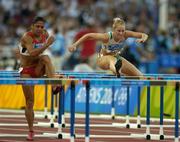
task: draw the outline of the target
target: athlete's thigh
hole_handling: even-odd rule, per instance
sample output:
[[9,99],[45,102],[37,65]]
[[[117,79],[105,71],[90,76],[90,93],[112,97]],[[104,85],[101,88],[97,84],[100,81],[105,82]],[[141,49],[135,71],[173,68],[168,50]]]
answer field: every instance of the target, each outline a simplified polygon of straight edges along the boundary
[[107,55],[105,56],[100,57],[97,59],[97,63],[100,68],[105,70],[109,70],[110,69],[110,65],[113,64],[114,65],[116,61],[115,57],[111,56],[112,55]]
[[40,59],[39,60],[35,68],[35,72],[38,77],[42,77],[45,73],[45,63],[44,65]]
[[40,62],[44,63],[45,64],[52,64],[50,57],[47,55],[41,55],[40,58]]
[[122,56],[122,65],[121,72],[126,75],[133,76],[142,76],[143,75],[134,65],[124,58]]
[[[23,92],[26,100],[29,100],[34,101],[34,85],[22,85]],[[31,78],[31,76],[27,74],[23,74],[22,76],[21,74],[21,78]]]

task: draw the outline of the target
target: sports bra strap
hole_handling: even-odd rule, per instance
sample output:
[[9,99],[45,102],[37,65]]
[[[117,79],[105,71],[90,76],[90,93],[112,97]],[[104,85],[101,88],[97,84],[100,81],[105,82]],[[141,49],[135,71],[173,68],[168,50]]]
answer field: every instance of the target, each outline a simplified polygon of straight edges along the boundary
[[112,39],[112,32],[108,32],[109,39]]

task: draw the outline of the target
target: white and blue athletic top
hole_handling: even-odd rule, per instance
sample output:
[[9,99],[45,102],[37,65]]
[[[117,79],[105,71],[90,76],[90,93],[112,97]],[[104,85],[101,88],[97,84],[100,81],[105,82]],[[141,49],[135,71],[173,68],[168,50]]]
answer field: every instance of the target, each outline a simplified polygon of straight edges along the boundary
[[[21,55],[28,56],[30,56],[29,51],[28,53],[27,49],[22,47],[21,43],[18,44],[19,50]],[[50,57],[51,54],[49,50],[47,49],[40,54],[41,55],[49,55]]]
[[[25,33],[33,39],[32,44],[33,44],[33,48],[39,48],[43,46],[46,42],[47,38],[47,34],[46,33],[42,33],[40,36],[41,38],[40,39],[36,39],[34,35],[30,30],[29,32]],[[30,56],[30,55],[27,49],[23,47],[22,46],[20,42],[18,46],[19,48],[20,54],[26,56]],[[39,55],[49,55],[49,51],[46,49],[47,50],[43,51],[44,52]]]
[[105,49],[106,49],[107,53],[121,53],[121,52],[126,45],[127,45],[126,40],[118,42],[117,42],[113,39],[113,35],[112,32],[108,32],[109,39],[108,43],[102,45],[102,48]]

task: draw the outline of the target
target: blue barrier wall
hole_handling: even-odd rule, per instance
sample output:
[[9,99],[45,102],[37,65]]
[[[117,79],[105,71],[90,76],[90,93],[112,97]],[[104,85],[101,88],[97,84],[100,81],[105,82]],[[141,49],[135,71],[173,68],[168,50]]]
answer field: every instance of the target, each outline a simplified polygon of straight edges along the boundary
[[164,53],[160,53],[162,54],[158,54],[158,56],[154,59],[149,61],[141,62],[140,66],[139,67],[140,70],[145,73],[158,73],[159,71],[159,69],[164,68],[180,68],[180,54]]
[[160,68],[161,67],[180,67],[180,63],[179,65],[180,61],[180,54],[174,54],[166,53],[162,53],[164,54],[160,54],[158,60]]

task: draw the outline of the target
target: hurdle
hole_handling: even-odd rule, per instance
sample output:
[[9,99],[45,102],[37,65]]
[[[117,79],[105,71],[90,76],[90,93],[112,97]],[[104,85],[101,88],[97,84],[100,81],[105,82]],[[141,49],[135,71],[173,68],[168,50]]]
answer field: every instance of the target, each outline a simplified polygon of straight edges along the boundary
[[[138,96],[138,110],[137,123],[137,127],[140,128],[141,127],[140,120],[140,100],[139,102],[140,98],[140,86],[138,86],[138,93],[139,91]],[[127,95],[128,93],[127,98],[127,111],[126,122],[125,127],[128,128],[130,127],[129,118],[129,111],[128,113],[129,107],[128,109],[129,105],[129,101],[128,103],[129,97],[128,98],[129,94],[129,87],[128,89],[127,92],[128,90]],[[114,114],[114,108],[112,107],[112,111],[110,112],[113,112],[113,113],[110,113],[114,115]],[[115,105],[113,103],[114,99],[112,99],[112,106]],[[114,93],[111,94],[114,95]],[[163,139],[163,138],[164,137],[160,138]],[[178,79],[180,78],[175,78]],[[170,77],[169,79],[171,79]]]
[[[69,78],[80,76],[82,77],[80,78],[84,78],[88,75],[90,77],[96,77],[101,76],[103,77],[108,76],[112,76],[116,77],[115,76],[110,74],[106,74],[105,73],[106,72],[81,72],[83,73],[77,72],[64,71],[60,72],[56,72],[57,75],[60,75],[57,73],[62,73],[60,74],[65,76],[63,77]],[[3,78],[9,78],[11,77],[16,78],[20,77],[20,74],[16,71],[2,71],[1,69],[0,73],[0,77]],[[41,115],[43,114],[39,114],[35,116],[37,117],[43,118],[41,117],[43,117],[47,119],[48,118],[47,109],[47,85],[45,85],[45,99],[44,112],[44,116]],[[53,127],[53,122],[54,124],[53,120],[54,118],[52,117],[56,117],[57,119],[57,116],[58,115],[52,116],[54,112],[53,112],[54,110],[52,110],[53,109],[51,106],[51,111],[50,113],[52,114],[48,117],[52,120],[49,121],[51,122],[50,126]],[[55,108],[55,113],[57,114],[57,109]],[[51,95],[56,97],[56,95],[52,95],[54,94]],[[57,102],[56,100],[55,104]],[[103,74],[101,73],[103,73],[105,74]],[[52,101],[54,101],[53,99]]]
[[[79,73],[74,72],[70,74],[70,72],[68,72],[68,75],[72,76],[73,75],[73,77],[76,77],[77,78],[78,77],[78,78],[86,78],[87,77],[87,75],[85,76],[85,73],[83,73],[84,75],[81,77]],[[114,101],[114,99],[113,100],[114,96],[112,96],[112,110],[111,110],[111,115],[113,119],[115,118],[115,114],[114,113],[115,113],[114,106],[113,106],[114,105],[114,102],[113,101]],[[46,115],[44,116],[46,118],[47,117],[47,106],[46,103],[47,101],[46,101],[47,100],[46,97],[47,96],[45,92],[45,109],[44,109],[44,115]],[[139,78],[139,77],[124,77],[123,75],[122,78],[127,78],[127,79],[130,79],[130,78]],[[94,76],[94,74],[93,73],[90,73],[91,75],[93,75],[93,76],[91,76],[91,77],[98,77],[98,76]],[[169,79],[173,79],[174,77],[168,77]],[[105,76],[102,75],[102,78],[104,78]],[[166,76],[169,76],[167,73]],[[157,79],[157,75],[153,75],[156,76]],[[90,75],[89,75],[89,78],[90,78]],[[146,76],[149,76],[149,75],[146,75]],[[111,77],[114,77],[114,76],[111,76]],[[111,94],[114,95],[114,93]],[[139,109],[140,107],[138,107]],[[106,76],[109,77],[109,76]],[[113,87],[112,90],[113,90]],[[138,93],[138,94],[140,94]],[[138,100],[140,100],[138,99]],[[139,110],[138,111],[139,112]],[[89,74],[89,73],[88,73]],[[74,75],[73,74],[74,74]],[[139,103],[138,103],[139,104]],[[127,106],[128,107],[128,106]],[[139,119],[139,118],[138,119]],[[139,126],[138,126],[139,127]]]
[[[96,74],[89,72],[91,73],[84,72],[82,77],[81,75],[80,77],[80,73],[78,72],[71,72],[73,73],[68,72],[68,74],[70,77],[87,78],[87,73],[88,74],[91,74],[89,75],[88,76],[88,78],[93,77],[91,78],[95,77],[99,77],[96,75],[97,76],[93,76]],[[113,104],[114,106],[114,98],[113,100],[114,96],[113,97],[114,93],[112,93],[112,106],[111,115],[112,119],[115,119],[115,112]],[[47,96],[47,94],[46,92],[45,95],[45,102],[44,113],[44,117],[47,118],[47,104],[46,106],[47,102],[47,98],[46,100]],[[122,78],[130,79],[133,78],[141,78],[139,77],[126,77],[122,76]],[[104,78],[107,77],[108,79],[109,75],[104,74],[106,75],[101,75],[103,79]],[[153,79],[155,75],[156,77],[154,78],[159,78],[156,76],[158,76],[156,73],[154,76],[153,74]],[[168,77],[169,79],[173,79],[175,77]],[[116,76],[110,75],[110,77],[114,77]],[[147,77],[150,75],[146,74],[146,78]],[[166,76],[169,76],[167,73]],[[45,92],[47,91],[48,90],[45,90]],[[5,74],[8,75],[8,73]],[[44,88],[46,89],[48,88]],[[112,89],[113,91],[113,88]]]
[[[139,116],[140,112],[139,114],[140,110],[138,109],[138,115],[137,118],[138,116],[137,121],[137,126],[139,129],[141,125],[140,124],[140,114]],[[129,128],[129,126],[130,128],[129,119],[128,115],[129,117],[129,112],[128,111],[127,114],[126,118],[127,116],[126,121],[126,127]],[[129,110],[128,105],[129,107],[129,103],[128,103],[127,104],[127,111]],[[127,95],[128,98],[127,97],[127,101],[128,102],[129,99],[128,99],[129,98]],[[140,102],[138,102],[138,106],[140,105]],[[139,86],[138,89],[140,91],[139,89],[141,88]],[[127,91],[129,92],[129,88]],[[138,93],[139,95],[141,94],[139,93]],[[128,92],[127,94],[129,94]],[[140,100],[139,98],[138,100]],[[141,107],[138,107],[139,108]]]
[[[38,125],[48,125],[53,128],[54,126],[54,118],[53,114],[54,112],[53,108],[54,109],[52,105],[54,104],[54,97],[52,96],[54,96],[52,93],[51,106],[51,110],[50,114],[51,112],[50,119],[50,124],[41,124],[41,123]],[[18,77],[19,75],[19,73],[15,72],[2,72],[0,75],[0,76],[5,78],[6,77]],[[47,112],[47,85],[45,85],[45,102],[44,113],[44,117],[46,118],[48,117]],[[77,76],[81,74],[83,74],[81,73],[73,73],[67,72],[67,75],[66,76],[70,77],[68,76],[72,77],[72,74]],[[83,73],[84,74],[87,76],[86,74],[88,74],[92,75],[93,78],[96,74],[94,73],[89,72],[91,73],[89,73],[85,72],[87,73]],[[63,116],[62,115],[63,119],[62,121],[64,122],[65,120]],[[42,117],[42,115],[38,115],[38,117]],[[63,126],[65,127],[65,123]],[[64,74],[65,76],[66,71]],[[103,76],[105,75],[100,75]],[[4,123],[3,125],[5,125]],[[37,118],[37,115],[36,116]]]
[[[152,81],[153,83],[152,84],[149,84],[147,83],[147,84],[144,84],[140,81],[140,83],[141,85],[167,85],[166,83],[166,81],[164,81],[162,82],[162,81],[156,82],[155,80],[154,82]],[[122,81],[125,81],[123,83],[125,83],[125,84],[121,84],[121,82],[117,82],[120,83],[121,85],[129,85],[130,84],[130,85],[138,85],[135,83],[135,84],[132,83],[132,84],[130,83],[128,84],[128,81],[127,80],[122,80]],[[172,81],[170,82],[170,81],[167,81],[168,82],[170,83],[168,85],[174,85],[176,82],[175,81]],[[19,82],[15,82],[21,84],[23,81],[22,82],[19,80]],[[105,81],[106,83],[109,83],[107,82],[108,81],[103,79],[103,81]],[[100,85],[105,84],[100,82]],[[90,79],[90,83],[92,83]],[[5,83],[7,80],[5,80]],[[111,81],[111,83],[114,83]],[[176,85],[179,86],[179,84]],[[146,130],[149,131],[149,129]],[[13,81],[12,83],[14,83]],[[155,84],[153,84],[153,83],[155,83]],[[148,108],[147,110],[149,110]],[[27,84],[28,84],[28,81]],[[177,87],[178,90],[178,87]],[[178,99],[175,99],[178,100]],[[70,116],[73,117],[73,116]],[[171,83],[172,82],[172,84]],[[160,83],[158,84],[158,83]],[[165,83],[163,84],[163,83]],[[149,112],[147,111],[149,113]],[[147,133],[149,133],[147,132]],[[10,81],[10,80],[9,80]],[[97,80],[96,80],[97,81]],[[109,81],[109,80],[108,80]],[[129,82],[130,82],[130,81]],[[142,83],[142,84],[141,83]],[[157,83],[157,84],[156,84]],[[161,83],[162,83],[162,84]],[[148,104],[148,103],[147,103]],[[148,121],[149,121],[149,120]],[[177,120],[176,120],[177,121]],[[177,123],[177,122],[176,122]],[[177,128],[176,128],[177,129]]]
[[[18,78],[0,78],[0,84],[3,85],[1,84],[12,85],[20,85],[18,84],[25,85],[35,85],[40,84],[38,85],[49,84],[61,84],[62,82],[62,80],[58,80],[50,79],[46,80],[48,79],[36,79],[22,78],[24,79],[20,78],[16,79]],[[47,137],[44,135],[38,135],[38,137]],[[0,136],[4,137],[2,136],[6,136],[8,135],[4,135],[4,134]],[[17,135],[18,138],[20,135]],[[25,126],[27,125],[23,125],[21,126]],[[67,78],[66,83],[68,80]],[[14,134],[13,136],[15,136]]]
[[[159,80],[148,81],[148,82],[144,80],[145,81],[140,81],[142,86],[143,85],[148,86],[147,97],[147,109],[146,126],[147,124],[146,129],[146,139],[151,139],[150,130],[150,85],[158,86],[163,86],[168,84],[169,85],[176,85],[176,105],[175,109],[176,107],[175,120],[175,141],[178,141],[179,138],[178,133],[179,130],[178,125],[178,120],[179,116],[178,115],[179,109],[178,105],[179,107],[179,82],[177,81],[157,81]],[[163,93],[162,89],[164,89],[161,87],[161,106],[160,111],[161,109],[160,113],[161,117],[160,115],[160,139],[164,139],[163,130],[163,126],[162,128],[163,122],[163,114],[162,116],[163,108],[162,102],[163,100]],[[133,80],[133,84],[130,80],[129,82],[127,81],[121,82],[122,84],[120,85],[126,85],[124,86],[131,85],[137,85],[135,80]],[[91,80],[91,84],[95,84],[97,83],[97,79],[96,82],[92,82]],[[87,133],[90,131],[86,130]],[[107,83],[106,81],[105,85]],[[88,108],[89,107],[85,108],[88,109]],[[87,95],[88,97],[88,92]],[[87,101],[86,103],[88,103]],[[89,114],[85,114],[87,115]],[[85,116],[87,117],[89,116]]]
[[[156,80],[155,80],[154,82],[153,80],[151,84],[151,81],[149,85],[148,82],[144,82],[140,81],[141,83],[139,84],[143,85],[147,85],[148,87],[147,96],[148,96],[147,99],[147,116],[146,125],[147,123],[146,130],[146,139],[151,139],[150,132],[150,98],[149,100],[150,92],[150,87],[148,86],[152,85],[156,86],[159,85],[167,85],[165,80],[164,82]],[[72,127],[71,132],[71,138],[73,142],[73,136],[75,135],[74,132],[74,125],[70,126]],[[130,84],[127,84],[128,83],[127,79],[124,83],[126,84],[121,84],[122,85],[126,85],[124,86],[131,85],[137,85],[138,83],[139,82],[132,84],[134,83]],[[70,103],[72,104],[71,107],[72,112],[70,113],[74,113],[74,109],[73,105],[76,103],[72,102]],[[89,140],[87,136],[89,132],[89,131],[90,130],[86,130],[86,140],[87,141]],[[160,139],[162,136],[162,126],[160,129]],[[71,94],[72,98],[71,97],[71,101],[74,100],[74,94]],[[89,119],[88,120],[89,116],[86,116],[87,120],[86,118],[86,125],[88,125],[87,119],[88,121]],[[86,105],[86,111],[88,112],[88,108],[89,109],[87,106],[89,105]],[[71,114],[71,118],[75,117],[73,116],[75,115]],[[107,82],[103,84],[107,85],[109,83]],[[173,85],[176,83],[174,82],[171,84]],[[75,122],[74,121],[73,119],[71,123]],[[89,93],[88,92],[86,96],[88,96]],[[88,114],[90,113],[86,113],[86,115],[90,115]],[[143,83],[148,83],[146,84],[141,84]],[[87,126],[86,126],[86,129],[89,127]],[[90,100],[88,99],[86,98],[86,100]],[[176,124],[176,128],[177,130],[177,126]],[[160,124],[162,122],[161,120]],[[162,115],[162,110],[161,113]],[[177,117],[176,120],[177,122]],[[177,132],[176,129],[175,131]],[[95,81],[97,81],[96,79]],[[133,81],[135,81],[134,79]],[[102,85],[101,83],[100,85]],[[87,86],[89,86],[88,84]],[[72,88],[74,88],[73,86]]]
[[[83,72],[83,76],[82,77],[82,73],[76,72],[72,72],[74,73],[67,72],[67,74],[66,73],[66,72],[62,75],[66,75],[66,77],[70,78],[75,77],[80,77],[81,74],[81,78],[83,78],[87,77],[87,75],[92,78],[95,77],[100,77],[104,78],[106,76],[112,76],[116,77],[116,76],[109,74],[98,74],[98,75],[95,73],[87,72]],[[51,111],[50,120],[50,124],[46,124],[48,125],[53,128],[54,126],[54,122],[53,113],[54,111],[52,106],[54,102],[53,95],[52,93],[51,106]],[[13,72],[2,72],[2,74],[0,74],[0,76],[4,77],[2,78],[9,77],[16,77],[20,74],[19,73]],[[44,115],[45,118],[49,117],[47,115],[47,85],[45,85],[45,102],[44,113],[45,117]],[[41,123],[38,125],[45,125],[45,124],[41,124]],[[65,127],[65,123],[63,126]],[[64,118],[63,119],[64,121]]]

